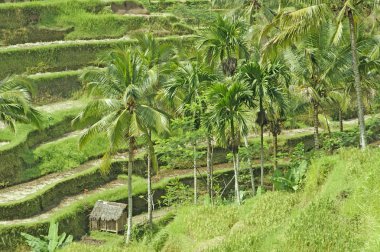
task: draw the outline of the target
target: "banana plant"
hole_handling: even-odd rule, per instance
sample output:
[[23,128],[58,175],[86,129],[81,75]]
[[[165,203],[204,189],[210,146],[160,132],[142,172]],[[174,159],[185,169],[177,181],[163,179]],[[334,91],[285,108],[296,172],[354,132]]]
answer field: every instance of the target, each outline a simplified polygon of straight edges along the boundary
[[41,238],[25,233],[21,233],[21,235],[25,238],[26,242],[31,248],[33,252],[53,252],[73,242],[73,237],[72,235],[68,235],[65,233],[61,233],[63,234],[59,235],[58,230],[59,223],[57,223],[51,222],[50,224],[49,231],[47,236],[41,235]]

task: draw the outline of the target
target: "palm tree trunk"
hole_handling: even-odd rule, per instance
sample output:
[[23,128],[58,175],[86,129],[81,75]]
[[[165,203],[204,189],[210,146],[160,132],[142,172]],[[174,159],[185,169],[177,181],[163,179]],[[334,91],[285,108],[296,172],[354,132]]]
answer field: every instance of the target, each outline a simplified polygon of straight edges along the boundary
[[197,204],[197,166],[196,151],[197,143],[196,145],[196,141],[195,139],[193,146],[193,164],[194,186],[194,204]]
[[313,104],[313,109],[314,117],[313,115],[314,129],[314,146],[315,150],[318,150],[319,148],[319,121],[318,117],[319,113],[318,108],[318,103],[314,101]]
[[126,243],[128,244],[131,240],[132,225],[133,207],[132,188],[132,178],[134,155],[133,157],[134,147],[134,139],[130,135],[129,139],[128,166],[128,211],[127,228]]
[[250,174],[251,179],[251,183],[252,193],[254,197],[256,193],[255,183],[255,179],[254,172],[252,165],[252,161],[251,158],[249,158]]
[[213,198],[214,199],[213,178],[213,161],[214,147],[215,146],[211,145],[211,159],[210,174],[211,174],[210,176],[210,180],[211,196],[211,201],[212,203],[214,202]]
[[262,125],[264,124],[260,125],[260,161],[261,175],[260,184],[262,188],[264,185],[264,125]]
[[[275,175],[278,165],[277,157],[278,143],[278,139],[276,131],[274,134],[273,132],[273,143],[274,153],[273,151],[274,159],[274,173]],[[275,185],[273,182],[273,190],[275,190]]]
[[148,153],[147,172],[147,185],[148,193],[147,197],[148,205],[148,223],[151,228],[153,223],[153,221],[152,223],[153,217],[153,198],[151,186],[151,167],[152,159],[151,152],[149,149]]
[[331,136],[331,130],[329,122],[325,113],[324,116],[327,128],[329,136]]
[[239,158],[238,154],[234,149],[233,156],[233,161],[234,171],[235,189],[235,193],[236,201],[240,206],[240,194],[238,178],[239,176]]
[[355,87],[357,99],[358,113],[359,128],[360,140],[360,147],[363,149],[367,148],[366,147],[366,137],[365,128],[364,111],[364,107],[362,99],[362,95],[361,80],[359,70],[359,64],[358,60],[356,40],[355,33],[355,23],[352,10],[350,8],[347,13],[348,15],[350,31],[350,37],[352,57],[352,66],[354,75],[355,83]]
[[231,119],[231,143],[233,158],[234,175],[235,187],[235,193],[236,201],[240,206],[240,195],[238,177],[239,179],[239,162],[238,149],[238,145],[237,140],[235,134],[234,121],[235,120]]
[[344,132],[343,118],[342,111],[343,110],[339,109],[339,118],[340,132]]
[[212,203],[212,189],[211,185],[212,171],[212,145],[211,138],[208,134],[207,141],[207,192],[210,200]]
[[[256,193],[255,185],[255,181],[254,172],[252,165],[252,158],[250,157],[248,157],[248,162],[250,173],[251,183],[252,193],[254,197]],[[245,143],[245,147],[247,148],[249,147],[247,137],[244,138]]]

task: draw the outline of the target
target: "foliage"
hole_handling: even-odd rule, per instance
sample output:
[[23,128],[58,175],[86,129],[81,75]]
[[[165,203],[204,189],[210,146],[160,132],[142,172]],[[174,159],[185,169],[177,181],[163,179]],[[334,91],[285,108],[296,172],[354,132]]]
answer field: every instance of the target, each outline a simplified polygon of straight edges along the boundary
[[[21,74],[31,67],[33,67],[41,63],[49,67],[44,70],[47,71],[75,70],[93,64],[101,54],[104,54],[113,48],[121,46],[128,46],[132,45],[137,41],[130,39],[124,39],[126,40],[84,41],[77,43],[51,44],[26,47],[4,48],[0,48],[0,67],[2,70],[0,73],[0,78],[4,78],[10,74],[15,73]],[[168,43],[174,45],[180,45],[185,49],[194,38],[191,36],[185,37],[167,36],[167,37],[157,39],[163,43]],[[19,62],[23,62],[23,64],[19,64]]]
[[66,236],[66,233],[62,233],[60,236],[58,233],[58,223],[55,223],[51,222],[50,224],[49,231],[47,236],[42,236],[42,239],[38,238],[26,233],[21,233],[21,234],[26,240],[28,244],[32,249],[32,251],[37,252],[53,252],[68,245],[72,242],[74,236],[70,235]]
[[295,191],[299,191],[301,188],[304,182],[307,171],[307,168],[309,163],[307,158],[305,155],[305,151],[303,143],[301,143],[296,146],[292,152],[290,164],[288,170],[282,175],[282,171],[279,171],[274,175],[273,180],[276,184],[276,188]]
[[16,126],[15,125],[16,122],[27,123],[31,123],[39,127],[42,123],[42,116],[40,112],[34,108],[31,104],[31,98],[32,90],[30,84],[23,77],[17,76],[13,76],[0,81],[0,122],[1,122],[7,125],[14,131]]
[[[204,249],[212,251],[250,251],[254,248],[259,251],[279,250],[284,251],[354,251],[364,249],[369,251],[377,250],[379,229],[376,225],[380,222],[380,214],[378,206],[378,191],[373,189],[377,188],[379,175],[377,167],[380,161],[380,152],[377,148],[363,152],[355,149],[342,149],[338,154],[331,156],[324,156],[313,159],[305,180],[305,191],[300,190],[296,193],[284,192],[269,192],[246,201],[244,205],[239,207],[229,204],[212,206],[208,205],[198,206],[186,206],[178,209],[175,219],[155,236],[159,250],[200,250]],[[138,248],[141,243],[137,243],[133,247]],[[154,249],[152,245],[145,250]],[[366,174],[361,171],[367,169]]]
[[180,182],[178,178],[172,181],[167,185],[165,189],[166,193],[165,194],[162,198],[163,198],[163,203],[168,206],[179,205],[189,204],[192,200],[192,192],[189,186],[184,184]]
[[122,163],[116,162],[112,164],[109,175],[107,176],[102,175],[99,166],[88,169],[51,184],[36,192],[20,200],[0,204],[0,220],[17,219],[27,218],[36,215],[40,214],[58,205],[65,197],[82,193],[86,190],[92,189],[102,185],[116,178],[122,171]]
[[[172,132],[177,132],[168,138],[161,138],[157,140],[157,145],[156,149],[159,161],[167,168],[173,169],[174,168],[178,168],[191,167],[192,165],[194,155],[193,151],[193,147],[189,143],[196,141],[202,140],[204,133],[202,129],[194,131],[193,128],[193,121],[190,117],[185,117],[172,120],[171,124],[171,128]],[[196,158],[199,159],[205,156],[205,151],[198,149],[196,153]]]

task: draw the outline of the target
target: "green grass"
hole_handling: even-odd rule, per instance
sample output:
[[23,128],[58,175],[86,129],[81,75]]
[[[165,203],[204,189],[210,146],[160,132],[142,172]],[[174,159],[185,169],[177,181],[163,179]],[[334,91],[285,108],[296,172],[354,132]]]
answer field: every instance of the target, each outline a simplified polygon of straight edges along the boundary
[[72,116],[76,116],[80,112],[81,108],[75,107],[77,108],[71,108],[67,109],[59,110],[59,112],[51,113],[47,113],[43,112],[44,122],[42,128],[40,129],[32,125],[24,124],[16,124],[16,132],[14,132],[8,128],[0,130],[0,141],[9,141],[9,144],[0,147],[0,152],[2,151],[11,149],[19,144],[23,142],[27,139],[29,133],[33,131],[42,130],[42,131],[62,121],[66,118]]
[[[179,24],[190,23],[187,21],[182,23],[179,18],[190,18],[199,20],[199,15],[205,20],[209,20],[208,16],[204,18],[203,10],[207,10],[208,3],[191,2],[172,5],[166,9],[157,8],[161,5],[147,5],[147,9],[160,11],[147,16],[135,15],[118,15],[113,13],[109,5],[112,1],[95,1],[81,0],[79,1],[48,1],[16,4],[3,4],[0,8],[0,21],[4,21],[0,24],[0,29],[3,29],[3,34],[0,38],[6,44],[13,44],[29,42],[62,40],[91,39],[118,38],[128,35],[132,35],[138,31],[150,31],[159,35],[180,34],[189,34],[195,32],[190,27],[181,29],[175,27]],[[8,16],[15,16],[10,21]],[[197,14],[199,8],[202,14]],[[162,12],[168,12],[163,15]],[[50,30],[54,32],[47,32]]]
[[79,136],[76,136],[45,144],[32,151],[32,163],[31,168],[24,170],[21,176],[21,181],[26,181],[54,172],[63,172],[77,167],[92,158],[100,156],[107,150],[108,145],[105,136],[96,137],[88,144],[81,149],[79,149]]
[[[209,251],[363,251],[380,251],[380,190],[378,184],[380,180],[380,149],[374,149],[363,151],[355,149],[343,149],[336,155],[316,158],[312,161],[304,186],[304,190],[298,193],[276,192],[269,192],[251,199],[246,200],[241,207],[229,204],[215,206],[205,205],[196,207],[188,206],[179,208],[173,222],[159,231],[151,243],[135,243],[128,247],[128,251],[153,251],[159,247],[163,251],[199,251],[203,249]],[[75,248],[82,251],[106,251],[105,247],[99,246],[95,250],[93,246],[78,243],[67,249]],[[123,247],[111,241],[109,251],[123,251]],[[106,240],[115,240],[113,236]]]

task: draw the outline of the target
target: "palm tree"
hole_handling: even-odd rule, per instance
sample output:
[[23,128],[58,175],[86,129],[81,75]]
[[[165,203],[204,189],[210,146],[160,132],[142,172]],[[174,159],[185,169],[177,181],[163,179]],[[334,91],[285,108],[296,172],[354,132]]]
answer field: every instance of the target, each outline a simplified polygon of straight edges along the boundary
[[[248,111],[247,105],[251,98],[251,92],[246,84],[238,82],[233,82],[231,83],[217,83],[210,87],[208,91],[208,96],[210,119],[214,124],[218,134],[218,138],[221,143],[230,147],[232,153],[234,170],[235,192],[236,202],[240,205],[240,195],[238,177],[239,179],[239,154],[238,156],[240,141],[240,134],[247,135],[248,129],[246,122],[246,118]],[[227,136],[229,136],[229,141],[227,137]]]
[[27,123],[31,123],[39,127],[41,126],[42,119],[42,115],[31,105],[31,93],[32,89],[28,82],[23,78],[19,76],[12,76],[0,81],[0,122],[1,122],[8,126],[14,131],[16,130],[16,122]]
[[[166,106],[163,104],[162,99],[159,99],[159,95],[163,88],[163,85],[166,81],[166,77],[165,73],[169,60],[173,59],[174,52],[171,46],[167,44],[162,44],[158,42],[152,34],[140,34],[137,36],[138,44],[138,52],[145,65],[148,66],[147,88],[144,95],[149,106],[158,108],[164,111]],[[147,155],[147,186],[148,190],[147,194],[148,208],[148,223],[152,228],[153,220],[153,196],[151,183],[152,165],[155,170],[159,170],[157,159],[153,142],[151,129],[148,129],[146,136],[147,144],[148,142]]]
[[[93,98],[84,109],[77,117],[74,121],[87,121],[94,122],[82,135],[80,139],[80,146],[84,146],[93,136],[106,132],[109,143],[109,149],[104,156],[102,168],[109,168],[111,156],[124,141],[127,141],[129,150],[128,159],[128,214],[126,242],[128,243],[131,237],[133,208],[132,193],[132,176],[136,138],[141,135],[148,136],[150,131],[165,131],[167,120],[164,114],[155,108],[148,105],[145,98],[145,92],[150,86],[146,84],[147,72],[147,68],[138,54],[130,49],[118,49],[111,52],[108,56],[102,63],[108,67],[103,71],[90,69],[81,76],[87,85],[87,91]],[[148,148],[151,148],[151,143],[147,142]]]
[[[203,96],[208,84],[216,78],[211,69],[200,61],[198,56],[196,59],[185,62],[180,62],[173,74],[173,77],[166,86],[166,92],[169,100],[180,100],[181,104],[178,110],[186,116],[191,116],[193,121],[193,126],[195,131],[201,127],[201,120],[205,110],[205,104]],[[197,141],[195,138],[192,143],[193,147],[193,157],[194,179],[194,204],[197,204],[198,193],[197,192]]]
[[320,146],[319,135],[319,115],[322,108],[323,101],[327,99],[330,93],[339,88],[336,84],[341,81],[348,67],[347,57],[343,57],[345,49],[333,46],[328,42],[332,39],[331,35],[333,26],[327,24],[318,28],[307,34],[301,42],[285,51],[285,58],[290,67],[294,80],[298,86],[295,88],[301,96],[305,98],[310,102],[313,111],[314,133],[314,148],[318,150]]
[[242,66],[239,73],[239,78],[248,84],[252,93],[252,97],[258,101],[258,106],[259,110],[256,122],[260,127],[260,132],[261,180],[261,186],[264,186],[264,126],[268,123],[267,112],[268,108],[264,105],[268,100],[270,104],[276,103],[281,108],[285,108],[285,101],[283,92],[281,87],[283,83],[287,83],[289,79],[287,68],[281,62],[267,63],[260,63],[256,61],[251,61]]
[[221,64],[223,72],[226,76],[233,76],[235,73],[238,66],[238,59],[243,58],[247,58],[249,54],[245,38],[246,32],[246,24],[236,17],[226,17],[218,17],[215,23],[205,33],[200,36],[199,48],[205,48],[205,58],[208,63],[215,65]]
[[265,30],[264,35],[275,29],[280,28],[280,32],[266,44],[267,53],[272,48],[287,45],[302,37],[307,33],[316,28],[324,24],[325,21],[334,17],[337,25],[332,42],[337,45],[342,38],[345,18],[348,20],[351,51],[352,66],[357,102],[360,142],[361,149],[366,149],[365,123],[364,116],[364,107],[362,99],[362,86],[359,68],[359,62],[357,42],[356,25],[355,19],[359,20],[360,16],[366,16],[379,7],[379,0],[354,0],[332,1],[328,0],[314,1],[304,0],[298,2],[307,6],[293,11],[281,11],[270,25]]
[[[272,133],[273,139],[273,149],[274,175],[278,167],[277,155],[278,151],[278,136],[281,132],[283,123],[286,121],[287,102],[276,103],[272,101],[269,101],[266,107],[267,107],[267,118],[270,132]],[[287,95],[283,94],[281,95],[284,97]],[[273,189],[275,189],[274,184],[273,185]]]

